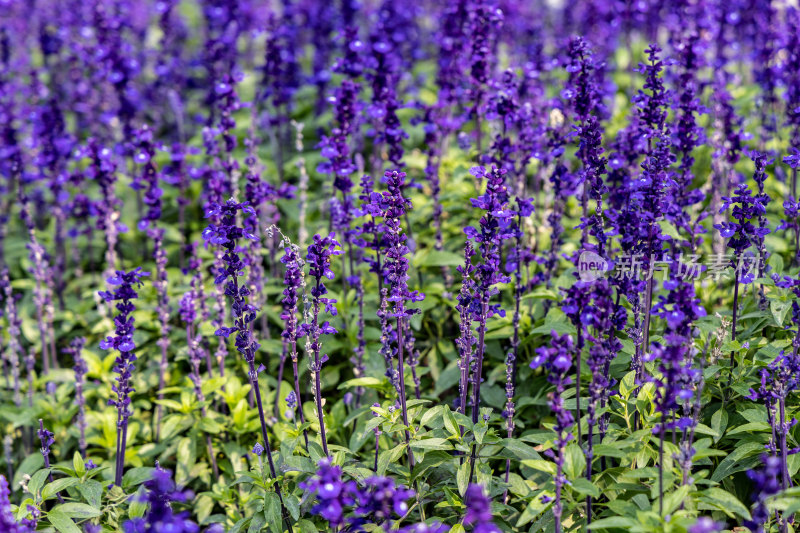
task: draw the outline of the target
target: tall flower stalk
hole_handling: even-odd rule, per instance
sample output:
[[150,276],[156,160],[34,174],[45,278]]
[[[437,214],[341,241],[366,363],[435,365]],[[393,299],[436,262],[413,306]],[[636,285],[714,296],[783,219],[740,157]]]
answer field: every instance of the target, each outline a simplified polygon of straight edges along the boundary
[[553,513],[555,521],[555,533],[561,533],[563,505],[561,495],[563,486],[567,481],[563,472],[566,446],[574,438],[569,429],[576,423],[572,414],[564,405],[564,394],[568,386],[572,384],[570,373],[573,366],[572,356],[574,349],[572,337],[568,335],[559,336],[556,332],[551,332],[552,342],[547,346],[539,347],[536,351],[536,355],[530,364],[531,369],[543,368],[549,382],[555,386],[555,390],[548,394],[548,404],[556,419],[554,427],[556,434],[553,448],[546,450],[545,454],[554,460],[556,464],[556,475],[554,476],[555,494],[553,505]]
[[19,340],[21,323],[18,313],[16,303],[16,295],[12,289],[8,274],[8,269],[4,268],[0,274],[0,286],[3,290],[4,304],[4,311],[3,315],[6,320],[6,329],[8,336],[8,343],[6,347],[7,359],[10,369],[11,378],[13,383],[13,402],[19,408],[22,404],[22,400],[20,382],[20,356],[24,357],[21,344]]
[[82,351],[87,339],[83,337],[76,337],[64,351],[66,354],[70,355],[74,363],[73,369],[75,376],[75,402],[78,406],[77,425],[79,432],[79,450],[82,456],[86,457],[86,441],[85,434],[87,426],[85,415],[86,409],[85,402],[84,389],[86,382],[86,375],[88,371],[88,366],[82,355]]
[[[462,275],[462,283],[457,302],[456,309],[460,316],[459,325],[459,336],[456,341],[459,358],[460,379],[459,384],[459,402],[457,408],[458,412],[466,414],[468,392],[472,353],[476,342],[472,328],[473,308],[475,285],[474,277],[476,268],[472,265],[472,258],[475,252],[471,242],[466,241],[464,251],[464,265],[456,268]],[[460,428],[463,434],[463,427]]]
[[[207,418],[206,400],[202,388],[202,382],[201,365],[204,359],[205,351],[201,344],[202,335],[196,333],[195,327],[196,313],[196,290],[192,288],[181,297],[179,309],[181,318],[185,325],[186,340],[189,353],[190,371],[189,377],[192,383],[200,408],[200,412],[203,419]],[[214,475],[218,476],[219,472],[212,442],[211,435],[206,434],[206,445]]]
[[[588,386],[587,411],[587,437],[584,450],[586,461],[586,479],[591,482],[594,445],[594,431],[601,423],[597,415],[598,409],[602,408],[611,396],[615,382],[609,375],[609,365],[622,348],[622,344],[615,336],[615,319],[617,312],[611,285],[604,279],[595,281],[591,287],[591,304],[584,309],[581,320],[587,324],[586,332],[587,341],[591,342],[586,363],[591,373],[591,380]],[[587,515],[587,524],[592,522],[592,498],[588,495],[586,499]]]
[[[153,241],[155,265],[155,277],[153,283],[157,293],[157,311],[161,335],[157,342],[161,352],[159,367],[159,388],[158,399],[162,400],[164,395],[161,391],[166,386],[165,377],[169,368],[167,354],[169,344],[170,322],[170,310],[168,291],[168,283],[166,267],[167,263],[167,256],[164,244],[164,230],[160,228],[152,228],[149,233]],[[163,411],[160,403],[157,407],[155,434],[155,441],[158,442],[160,438],[161,423]]]
[[102,291],[98,294],[107,302],[116,302],[117,315],[114,320],[116,327],[114,336],[109,336],[100,343],[100,348],[106,350],[117,350],[119,353],[115,361],[114,369],[117,374],[116,383],[112,388],[116,395],[115,399],[110,399],[109,404],[117,407],[117,437],[115,479],[115,485],[121,486],[123,474],[128,425],[128,419],[132,413],[130,396],[135,390],[132,383],[132,374],[135,369],[134,363],[136,359],[134,352],[136,347],[133,339],[134,325],[132,313],[135,309],[133,302],[139,296],[135,289],[143,285],[142,278],[149,275],[138,267],[130,271],[117,271],[115,275],[108,278],[107,283],[114,288],[113,291]]
[[283,506],[283,498],[278,487],[277,471],[274,464],[259,384],[258,374],[264,368],[262,364],[256,367],[255,356],[260,346],[255,340],[252,333],[252,324],[255,319],[258,309],[246,301],[251,292],[246,285],[239,286],[239,276],[243,275],[245,266],[238,252],[237,244],[241,238],[253,240],[257,238],[237,225],[237,216],[240,212],[243,217],[255,216],[255,211],[245,203],[239,203],[230,198],[225,204],[213,204],[206,210],[206,218],[214,217],[219,223],[210,223],[203,232],[203,239],[207,242],[221,247],[224,252],[222,257],[223,263],[215,278],[215,285],[224,286],[225,294],[231,297],[231,315],[233,319],[233,326],[222,326],[216,330],[215,335],[227,338],[235,332],[235,347],[243,357],[248,366],[248,376],[258,411],[262,434],[274,487]]
[[[514,400],[517,378],[520,336],[520,308],[523,291],[522,268],[522,241],[524,234],[522,227],[523,219],[529,217],[533,212],[533,204],[529,199],[517,198],[517,217],[513,229],[515,241],[512,253],[507,262],[507,270],[514,271],[514,314],[512,320],[513,334],[511,344],[506,357],[506,404],[502,415],[506,418],[507,437],[512,438],[515,427],[514,423],[515,407]],[[505,482],[509,483],[510,478],[511,461],[509,457],[506,462]],[[508,493],[507,490],[504,494],[504,501],[507,502]]]
[[[51,447],[55,442],[53,433],[45,428],[43,424],[43,420],[39,418],[39,425],[38,436],[40,440],[41,446],[40,450],[44,460],[44,468],[49,469],[51,465],[50,458]],[[48,474],[48,479],[51,484],[54,481],[51,470]],[[64,502],[63,498],[58,491],[56,495],[60,503]]]
[[27,228],[29,237],[28,248],[32,266],[31,272],[35,280],[34,294],[39,332],[44,375],[48,374],[51,367],[57,366],[55,351],[55,338],[52,328],[54,311],[53,307],[51,285],[51,272],[45,248],[40,244],[36,236],[35,225],[30,213],[27,200],[23,197],[23,204],[21,212],[21,217]]
[[[478,332],[473,379],[472,422],[478,423],[480,408],[480,390],[484,357],[487,320],[495,315],[505,316],[505,311],[500,308],[500,304],[492,304],[491,300],[499,291],[495,284],[508,282],[509,278],[501,272],[501,249],[503,241],[514,236],[509,220],[517,214],[508,205],[509,199],[504,178],[506,171],[493,166],[489,171],[481,167],[473,167],[470,172],[478,179],[486,179],[487,183],[485,193],[471,200],[473,206],[485,211],[479,222],[479,228],[468,226],[464,231],[468,238],[473,239],[478,245],[481,262],[476,268],[476,285],[474,293],[474,300],[470,305],[470,311],[478,325]],[[470,481],[474,475],[477,447],[477,443],[472,444]]]
[[[769,227],[763,226],[757,227],[750,221],[767,213],[762,195],[754,196],[746,184],[741,184],[735,189],[733,197],[723,197],[723,202],[719,213],[723,213],[733,206],[731,213],[734,219],[730,222],[722,222],[715,225],[721,236],[728,239],[727,247],[733,250],[733,256],[729,264],[734,270],[734,283],[733,314],[731,330],[731,339],[736,341],[739,300],[739,284],[750,284],[754,279],[754,275],[745,264],[744,252],[770,232]],[[735,351],[732,350],[730,356],[730,372],[728,382],[728,389],[730,389],[733,377]]]
[[387,171],[383,177],[388,190],[382,194],[372,193],[372,204],[380,210],[383,218],[386,244],[382,274],[387,290],[383,299],[389,303],[387,318],[394,318],[396,331],[397,378],[397,391],[400,399],[405,441],[408,448],[409,465],[412,470],[414,463],[413,454],[409,446],[410,442],[409,422],[407,408],[407,398],[405,386],[405,359],[407,347],[405,329],[410,327],[408,319],[419,312],[419,309],[408,308],[406,304],[422,301],[425,295],[415,290],[410,290],[408,286],[409,255],[410,251],[407,245],[407,236],[404,232],[402,223],[407,213],[412,207],[411,201],[403,196],[406,174],[399,171]]
[[311,308],[305,310],[305,320],[298,330],[298,336],[306,336],[306,350],[311,359],[309,365],[313,379],[314,395],[320,429],[320,435],[324,454],[329,457],[321,393],[321,372],[322,366],[328,359],[327,354],[321,355],[321,335],[336,334],[336,329],[327,321],[319,323],[319,318],[324,306],[324,311],[332,316],[336,316],[336,300],[326,296],[328,292],[323,279],[334,280],[334,274],[331,268],[331,257],[342,254],[341,250],[335,249],[340,246],[334,234],[324,237],[318,234],[313,237],[313,243],[308,246],[306,261],[309,265],[309,277],[313,279],[313,285],[310,290],[311,298]]
[[657,360],[658,374],[651,379],[656,386],[655,401],[657,411],[661,418],[652,431],[659,437],[659,511],[663,513],[664,442],[667,431],[672,430],[673,435],[690,421],[679,417],[678,410],[691,402],[702,376],[693,364],[692,347],[692,329],[695,321],[707,314],[695,296],[693,285],[681,279],[677,268],[673,267],[670,279],[663,284],[669,291],[653,308],[653,313],[664,319],[667,324],[662,343],[654,343],[649,347],[646,361]]
[[[288,345],[290,358],[292,363],[294,382],[293,394],[298,405],[298,411],[301,424],[305,424],[305,418],[302,406],[299,377],[297,342],[298,338],[298,301],[304,296],[305,282],[303,267],[304,263],[300,256],[299,247],[290,242],[284,235],[281,245],[284,249],[284,255],[280,260],[285,266],[283,298],[282,300],[283,310],[281,317],[284,322],[284,328],[282,332],[282,338]],[[308,449],[308,433],[304,427],[303,434],[306,447]],[[276,395],[276,404],[278,399]]]

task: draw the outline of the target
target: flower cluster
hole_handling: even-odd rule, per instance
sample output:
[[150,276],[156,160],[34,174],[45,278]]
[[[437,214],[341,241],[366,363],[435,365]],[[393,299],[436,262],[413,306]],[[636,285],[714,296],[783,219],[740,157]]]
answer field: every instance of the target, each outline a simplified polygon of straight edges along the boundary
[[306,497],[316,497],[317,502],[312,508],[312,513],[322,517],[334,527],[340,527],[346,525],[354,531],[361,531],[363,526],[369,524],[381,524],[387,531],[391,530],[392,520],[405,517],[409,510],[408,500],[414,496],[414,491],[397,485],[392,478],[373,476],[364,480],[362,487],[351,481],[344,481],[341,467],[332,464],[330,459],[324,458],[318,463],[318,469],[314,476],[299,484],[306,492]]
[[483,488],[477,484],[472,484],[468,486],[464,499],[466,510],[464,517],[464,524],[472,526],[472,531],[476,533],[500,533],[501,530],[493,523],[493,518],[491,510],[491,502],[484,492]]
[[499,283],[507,283],[510,279],[503,273],[500,251],[504,241],[515,236],[511,222],[516,213],[509,205],[509,197],[505,182],[505,170],[493,167],[488,171],[482,167],[473,167],[470,172],[478,179],[486,179],[486,191],[477,198],[471,199],[472,206],[485,212],[479,222],[479,227],[468,226],[463,230],[467,237],[474,240],[478,245],[478,251],[481,257],[481,262],[476,268],[476,296],[472,311],[476,320],[484,320],[494,315],[505,316],[505,312],[500,308],[500,304],[490,304],[490,300],[499,290],[494,286]]
[[11,494],[6,478],[0,474],[0,529],[5,532],[10,533],[32,533],[35,529],[17,522],[11,508],[10,496]]
[[132,383],[132,373],[135,369],[136,355],[133,353],[136,347],[133,339],[134,327],[134,319],[131,315],[135,308],[133,300],[139,297],[135,289],[143,285],[142,278],[149,276],[149,272],[143,272],[140,266],[130,271],[119,271],[107,280],[108,284],[115,288],[111,291],[100,291],[100,295],[106,302],[114,302],[118,313],[114,320],[116,328],[114,336],[109,336],[100,343],[100,348],[106,350],[117,350],[119,354],[115,361],[114,369],[117,374],[116,383],[112,388],[116,395],[116,399],[110,399],[108,404],[116,406],[118,412],[117,421],[117,462],[115,484],[121,485],[124,465],[124,456],[127,438],[128,419],[132,413],[130,406],[131,401],[130,396],[134,389]]
[[342,481],[342,468],[332,464],[329,458],[324,458],[319,462],[317,472],[313,477],[299,485],[305,491],[308,496],[316,496],[317,503],[312,507],[311,512],[323,518],[334,528],[344,525],[346,508],[354,504],[355,500],[353,496],[355,489],[355,483],[351,481]]
[[763,468],[759,469],[751,469],[746,472],[753,484],[752,495],[753,493],[754,506],[751,512],[751,519],[746,521],[744,525],[754,533],[765,533],[764,526],[769,519],[770,515],[767,505],[767,499],[781,491],[780,479],[782,472],[781,460],[777,457],[764,454],[762,457]]
[[[720,231],[721,236],[728,239],[727,247],[733,249],[734,257],[731,262],[731,266],[738,270],[740,266],[738,262],[744,252],[753,245],[758,246],[763,237],[771,231],[768,227],[759,227],[752,224],[752,219],[758,219],[766,213],[766,207],[764,203],[764,198],[759,195],[753,196],[751,191],[746,184],[741,184],[735,189],[733,197],[724,197],[720,213],[726,212],[732,205],[731,214],[734,221],[715,224],[715,228]],[[739,281],[745,284],[751,283],[754,278],[753,273],[746,273]]]
[[314,279],[310,292],[312,299],[312,309],[307,310],[305,321],[298,329],[298,337],[307,336],[306,349],[309,356],[313,356],[310,366],[315,388],[315,400],[320,427],[320,433],[322,440],[323,451],[328,455],[328,451],[322,407],[321,386],[321,379],[320,375],[322,366],[328,359],[327,354],[321,355],[321,335],[336,334],[336,329],[327,321],[319,324],[319,316],[323,306],[325,311],[333,316],[337,314],[335,305],[337,300],[326,296],[328,292],[323,279],[334,280],[334,274],[331,268],[331,258],[342,253],[335,248],[340,246],[333,233],[325,238],[316,233],[312,244],[308,246],[306,261],[309,265],[309,277]]
[[388,287],[388,300],[392,306],[389,316],[396,318],[407,318],[417,313],[418,309],[410,309],[405,306],[407,302],[418,302],[424,300],[424,295],[415,290],[409,290],[408,285],[409,256],[410,251],[407,242],[408,238],[403,228],[403,219],[412,206],[411,201],[404,197],[403,192],[406,185],[405,181],[406,173],[397,171],[387,171],[383,177],[388,190],[382,194],[378,193],[372,193],[370,199],[375,212],[379,211],[383,219],[383,224],[385,249],[384,253],[385,259],[382,270],[383,281]]
[[[288,342],[294,377],[294,390],[289,394],[294,398],[293,402],[296,406],[300,394],[297,341],[299,333],[298,318],[298,304],[305,286],[303,267],[304,263],[300,255],[299,248],[284,237],[283,243],[284,253],[280,261],[285,266],[284,283],[281,318],[285,324],[281,334],[284,342]],[[305,423],[304,410],[298,409],[301,423]],[[303,431],[307,447],[308,441],[307,430]],[[289,405],[289,400],[287,396],[287,405],[291,410],[296,407]]]
[[144,498],[149,507],[144,517],[134,518],[124,522],[122,526],[124,533],[154,533],[168,531],[175,533],[196,533],[200,531],[199,527],[189,517],[189,511],[175,512],[171,504],[187,502],[193,497],[191,492],[177,490],[170,471],[157,466],[153,472],[152,478],[144,483],[147,493]]
[[136,177],[131,186],[138,191],[144,189],[143,203],[147,206],[147,210],[143,217],[138,224],[138,228],[143,231],[147,230],[160,219],[162,210],[161,201],[164,192],[159,183],[159,173],[154,161],[156,147],[153,141],[153,132],[145,125],[136,132],[134,161],[138,164],[143,166],[142,175]]

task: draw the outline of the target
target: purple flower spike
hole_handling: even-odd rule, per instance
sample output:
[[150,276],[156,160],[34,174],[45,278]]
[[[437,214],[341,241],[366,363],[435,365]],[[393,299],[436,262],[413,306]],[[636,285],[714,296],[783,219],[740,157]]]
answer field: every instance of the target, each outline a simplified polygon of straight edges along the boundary
[[100,296],[107,302],[116,302],[117,315],[114,321],[116,327],[115,336],[110,336],[100,343],[100,348],[107,350],[118,350],[119,354],[115,362],[114,370],[117,374],[116,383],[112,388],[117,398],[109,400],[109,405],[115,405],[118,411],[117,424],[117,450],[115,484],[121,486],[124,467],[124,460],[127,437],[128,418],[132,415],[130,394],[134,392],[132,384],[132,374],[135,368],[136,357],[133,352],[135,345],[133,340],[134,320],[131,314],[136,309],[132,301],[138,297],[137,288],[143,285],[142,278],[149,276],[149,272],[144,272],[138,267],[130,271],[117,271],[115,275],[108,278],[107,283],[113,287],[113,291],[100,291]]
[[572,337],[568,335],[559,336],[556,332],[551,332],[552,342],[548,345],[536,348],[536,355],[530,364],[531,369],[543,368],[549,382],[555,386],[555,391],[548,393],[549,400],[548,404],[556,420],[554,428],[556,435],[554,443],[554,447],[544,452],[556,462],[557,472],[554,478],[555,488],[555,496],[553,506],[553,512],[555,519],[555,531],[561,531],[561,519],[562,511],[561,490],[567,480],[563,473],[566,445],[573,439],[570,429],[574,424],[575,420],[571,412],[565,408],[563,395],[568,385],[572,383],[570,376],[574,349]]
[[467,489],[465,496],[465,500],[466,510],[464,518],[464,524],[473,526],[472,531],[479,533],[500,533],[501,530],[492,522],[491,502],[485,494],[481,485],[475,484],[471,484]]
[[147,491],[145,499],[148,505],[148,509],[144,517],[131,519],[123,523],[123,533],[152,533],[166,531],[174,533],[198,533],[200,530],[196,523],[191,520],[189,511],[174,512],[173,504],[187,502],[194,496],[191,492],[177,490],[170,472],[157,466],[151,479],[143,483]]

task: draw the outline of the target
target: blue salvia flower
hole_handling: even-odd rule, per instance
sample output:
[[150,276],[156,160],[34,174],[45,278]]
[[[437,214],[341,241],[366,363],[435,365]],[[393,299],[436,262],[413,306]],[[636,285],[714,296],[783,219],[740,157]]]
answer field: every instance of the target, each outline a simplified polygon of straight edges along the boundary
[[395,483],[393,478],[374,476],[364,480],[364,487],[358,487],[354,494],[355,501],[354,518],[350,520],[351,526],[357,528],[364,524],[382,524],[386,530],[391,529],[392,521],[395,517],[400,518],[405,517],[409,510],[408,500],[414,496],[414,491]]
[[138,191],[144,189],[143,203],[147,206],[147,210],[143,215],[138,225],[139,229],[143,231],[150,229],[161,218],[163,190],[159,183],[160,176],[154,161],[156,147],[153,141],[153,131],[144,124],[136,133],[135,144],[134,162],[142,166],[142,175],[136,177],[130,187]]
[[543,368],[549,382],[555,386],[555,390],[548,394],[550,409],[556,419],[554,427],[556,437],[554,442],[555,448],[548,449],[545,453],[555,461],[557,469],[554,479],[555,489],[555,497],[553,505],[553,512],[555,519],[555,533],[561,533],[561,520],[563,508],[561,497],[561,490],[566,481],[563,471],[566,445],[574,438],[570,430],[576,421],[571,412],[566,409],[563,396],[567,388],[572,382],[570,375],[573,366],[572,355],[575,349],[573,343],[572,337],[568,335],[559,336],[556,332],[552,330],[551,335],[552,340],[551,344],[537,348],[536,355],[530,364],[531,369]]
[[312,377],[314,381],[314,391],[323,450],[326,456],[329,455],[322,407],[321,386],[321,367],[328,359],[327,354],[321,354],[321,335],[336,334],[336,329],[327,321],[319,322],[320,313],[324,311],[335,317],[337,313],[335,305],[338,301],[327,296],[328,291],[323,279],[334,280],[334,274],[331,268],[331,258],[342,253],[336,249],[340,246],[333,233],[323,238],[316,233],[312,244],[308,246],[306,261],[309,266],[309,277],[314,280],[310,290],[312,305],[306,312],[305,322],[298,327],[298,337],[307,336],[306,349],[309,356],[313,356],[310,366]]
[[767,499],[781,491],[780,479],[782,468],[780,458],[764,454],[762,457],[763,468],[759,469],[752,469],[747,471],[747,475],[751,480],[753,484],[753,488],[752,492],[754,503],[751,513],[751,519],[744,522],[745,527],[749,528],[754,533],[765,533],[765,525],[769,519],[770,515],[767,505]]
[[133,339],[134,327],[134,320],[131,315],[135,308],[133,300],[139,297],[135,289],[143,285],[142,278],[150,275],[148,272],[143,272],[140,266],[130,271],[117,271],[115,275],[108,278],[107,283],[115,288],[111,291],[100,291],[99,295],[107,302],[114,302],[118,313],[114,321],[116,326],[115,335],[108,337],[100,343],[100,348],[106,350],[117,350],[119,354],[115,361],[114,369],[117,374],[116,383],[112,388],[116,395],[116,399],[110,399],[108,404],[116,406],[118,412],[117,421],[117,448],[115,484],[121,486],[127,437],[128,419],[132,413],[130,406],[130,395],[134,390],[132,383],[132,373],[135,369],[134,363],[136,359],[134,352],[136,347]]
[[32,533],[36,529],[24,524],[18,523],[12,511],[10,499],[11,494],[6,477],[0,474],[0,530],[9,533]]
[[[484,341],[487,319],[495,315],[506,316],[499,303],[491,304],[492,297],[498,293],[497,283],[506,283],[511,280],[503,272],[500,252],[504,241],[515,236],[514,226],[511,222],[517,213],[509,206],[509,198],[504,177],[507,171],[493,167],[488,171],[482,167],[473,167],[470,172],[478,179],[486,179],[487,183],[485,193],[476,198],[471,199],[472,206],[485,212],[479,222],[479,227],[468,226],[464,231],[468,238],[473,239],[478,245],[481,262],[476,268],[473,310],[473,320],[478,322],[478,338],[473,380],[472,423],[478,423],[479,412],[480,392],[485,346]],[[476,445],[473,443],[471,471],[474,472]]]
[[465,525],[472,525],[472,531],[478,533],[500,533],[501,531],[493,522],[493,518],[491,510],[491,502],[485,493],[481,485],[475,484],[470,484],[467,489],[464,498],[466,509],[463,521]]
[[178,490],[173,482],[171,472],[158,467],[153,472],[152,478],[144,483],[147,493],[144,498],[148,508],[144,516],[125,521],[122,526],[124,533],[155,533],[168,531],[172,533],[196,533],[200,530],[197,524],[190,519],[189,511],[174,512],[172,504],[186,502],[194,496],[191,492]]
[[[387,171],[383,177],[388,190],[382,194],[372,193],[371,202],[375,209],[379,209],[384,222],[385,256],[382,272],[386,292],[383,298],[388,308],[381,318],[386,321],[390,318],[395,318],[395,352],[397,356],[397,390],[400,400],[404,426],[409,427],[406,403],[404,355],[408,348],[406,328],[410,328],[409,317],[419,313],[419,309],[406,307],[408,303],[415,303],[423,300],[425,295],[415,290],[410,290],[408,286],[410,263],[408,257],[410,253],[407,243],[407,236],[403,228],[403,219],[412,207],[411,201],[403,196],[406,173],[397,171]],[[410,441],[410,435],[406,428],[405,433],[406,444]],[[408,450],[410,464],[413,468],[413,454]],[[408,356],[413,357],[412,351]]]
[[[765,191],[765,184],[767,177],[766,167],[774,162],[774,159],[770,157],[765,153],[754,151],[749,154],[754,164],[755,169],[753,178],[756,183],[758,188],[758,192],[756,196],[764,207],[764,213],[758,216],[758,230],[755,241],[755,246],[758,253],[758,264],[757,273],[759,278],[763,278],[768,268],[766,265],[769,255],[765,243],[765,237],[769,229],[769,223],[766,217],[766,209],[771,200],[770,196]],[[766,298],[764,293],[762,284],[760,287],[760,299],[759,304],[763,309],[766,305]]]
[[768,447],[780,461],[780,469],[781,485],[784,490],[789,487],[791,478],[787,461],[789,455],[799,450],[789,450],[787,443],[789,431],[796,423],[795,419],[787,420],[787,397],[791,392],[800,388],[800,357],[798,357],[798,343],[795,339],[793,351],[789,354],[783,351],[765,368],[761,369],[761,386],[758,391],[751,389],[749,399],[756,401],[762,401],[766,405],[768,418],[772,429],[772,440]]
[[354,504],[355,500],[353,496],[355,485],[352,481],[343,481],[341,467],[332,464],[329,458],[323,458],[318,464],[318,469],[315,475],[309,479],[299,484],[300,488],[306,491],[307,497],[316,496],[317,503],[311,509],[311,513],[321,517],[328,522],[331,527],[337,528],[345,524],[345,510]]
[[[289,345],[289,354],[292,364],[294,380],[294,390],[290,393],[296,403],[300,398],[299,371],[298,364],[297,341],[299,332],[298,319],[298,303],[305,286],[303,267],[304,263],[299,252],[299,248],[284,237],[282,244],[285,253],[280,260],[285,266],[284,285],[281,318],[284,322],[284,328],[281,334],[282,338]],[[301,424],[306,423],[302,408],[298,410]],[[303,433],[307,448],[308,440],[307,430],[303,429]]]
[[457,298],[456,310],[459,314],[459,336],[455,341],[459,357],[459,367],[461,376],[459,383],[459,395],[457,409],[461,414],[466,414],[467,399],[469,386],[469,373],[471,366],[473,348],[476,342],[472,328],[472,320],[476,313],[475,304],[476,303],[474,274],[476,269],[472,264],[472,259],[474,251],[471,241],[466,241],[464,252],[464,264],[456,269],[461,273],[462,279],[461,289]]
[[695,296],[694,286],[681,278],[678,268],[674,267],[671,273],[671,279],[664,281],[664,288],[669,291],[666,296],[662,296],[653,308],[653,314],[665,320],[666,329],[663,335],[664,343],[652,343],[644,361],[657,360],[659,375],[651,378],[656,386],[655,404],[661,416],[659,423],[653,428],[653,433],[659,436],[659,510],[663,505],[663,462],[664,442],[667,430],[684,430],[698,422],[692,417],[679,417],[677,412],[679,408],[687,406],[695,394],[695,390],[702,379],[702,373],[693,366],[692,349],[692,328],[695,321],[707,314]]
[[724,529],[725,523],[715,521],[710,517],[706,516],[702,516],[697,519],[695,523],[687,529],[687,533],[718,533]]
[[48,259],[48,255],[44,247],[37,239],[34,221],[30,213],[27,199],[23,195],[20,199],[22,204],[21,217],[28,231],[29,241],[27,245],[32,266],[30,271],[35,281],[33,293],[37,316],[44,374],[48,373],[51,366],[56,366],[55,339],[53,328],[53,316],[54,312],[51,287],[51,270]]
[[[218,271],[214,281],[217,286],[224,286],[224,293],[231,298],[231,314],[234,322],[232,326],[223,326],[217,329],[215,335],[228,338],[232,333],[236,333],[235,344],[237,351],[241,354],[248,366],[248,376],[255,398],[258,410],[262,435],[272,478],[277,478],[269,439],[258,379],[258,374],[263,368],[263,364],[256,367],[255,356],[260,346],[253,337],[252,328],[258,309],[247,301],[250,291],[248,287],[239,285],[239,277],[244,274],[245,266],[238,251],[238,242],[242,239],[254,240],[256,237],[237,224],[237,217],[240,213],[243,217],[255,215],[254,209],[245,203],[239,203],[230,198],[225,204],[213,204],[206,210],[206,218],[214,217],[218,222],[209,224],[203,232],[203,237],[206,242],[220,246],[224,251],[223,264]],[[282,497],[275,479],[275,489],[282,503]]]
[[759,194],[754,197],[747,184],[741,184],[735,189],[733,197],[723,197],[723,204],[719,213],[727,211],[733,206],[731,210],[733,221],[729,222],[722,222],[714,226],[720,233],[722,237],[728,239],[727,247],[733,250],[733,257],[731,263],[741,283],[748,284],[754,280],[754,273],[747,272],[739,276],[741,267],[740,263],[744,252],[752,246],[759,246],[759,242],[771,231],[767,226],[756,226],[752,223],[753,219],[758,219],[766,213],[765,198]]

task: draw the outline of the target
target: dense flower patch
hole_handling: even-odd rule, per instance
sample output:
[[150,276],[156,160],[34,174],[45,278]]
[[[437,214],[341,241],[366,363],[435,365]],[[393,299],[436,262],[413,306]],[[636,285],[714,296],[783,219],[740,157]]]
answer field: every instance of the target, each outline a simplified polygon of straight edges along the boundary
[[96,0],[0,0],[0,420],[4,461],[0,473],[0,532],[386,532],[624,531],[689,533],[795,531],[800,503],[800,430],[796,424],[800,378],[800,10],[790,2],[755,0],[516,2],[506,0],[398,1]]

